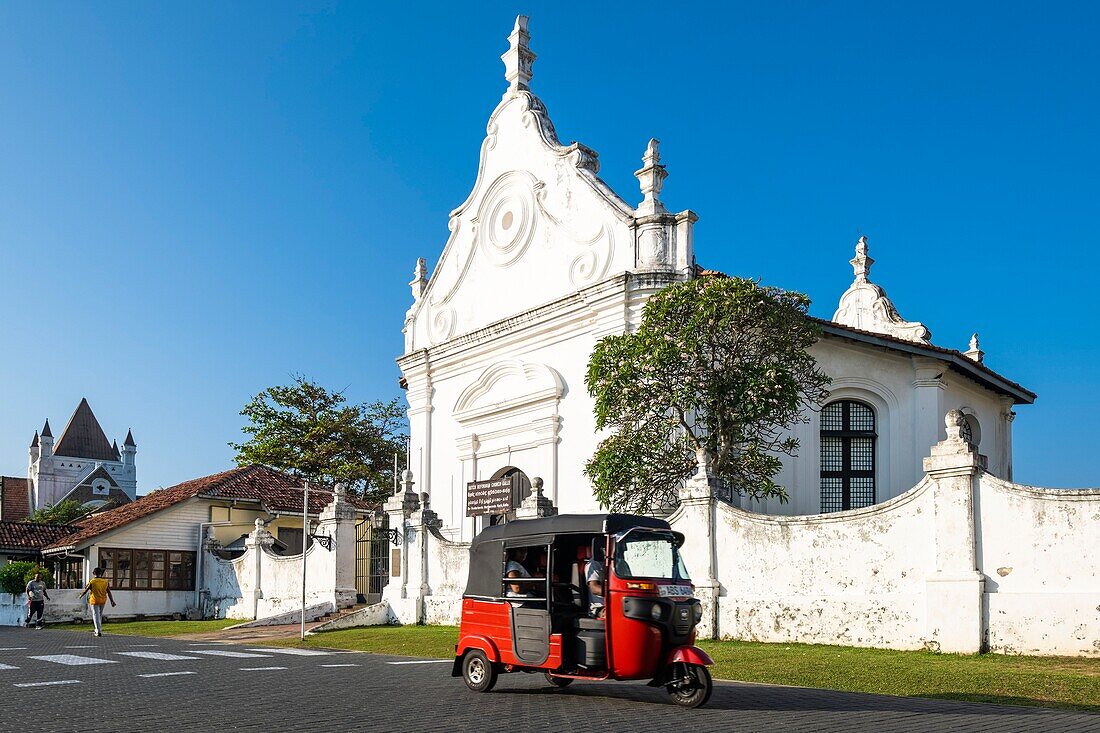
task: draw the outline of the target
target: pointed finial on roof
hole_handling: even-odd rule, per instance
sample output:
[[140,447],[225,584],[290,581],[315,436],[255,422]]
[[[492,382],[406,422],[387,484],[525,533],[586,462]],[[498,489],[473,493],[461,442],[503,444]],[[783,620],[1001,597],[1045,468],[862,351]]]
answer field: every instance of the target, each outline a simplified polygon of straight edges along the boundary
[[978,333],[974,332],[971,336],[968,349],[963,355],[979,363],[982,363],[984,359],[984,352],[980,348]]
[[45,422],[44,426],[41,432],[41,437],[46,438],[52,438],[52,432],[50,428],[48,417]]
[[30,447],[34,448],[39,446],[39,434],[37,430],[36,430],[33,437]]
[[536,56],[529,47],[530,35],[528,31],[529,16],[519,15],[516,19],[513,29],[508,38],[510,45],[509,49],[501,57],[506,69],[505,78],[510,84],[504,96],[518,92],[530,90],[529,84],[532,77],[532,69]]
[[426,272],[426,262],[425,258],[418,258],[414,270],[414,278],[409,282],[412,292],[414,302],[418,302],[423,295],[426,289],[428,281]]
[[637,213],[642,216],[660,213],[667,211],[659,198],[664,182],[668,175],[665,165],[660,164],[659,139],[651,138],[643,156],[643,167],[634,173],[639,181],[643,199],[637,208]]
[[855,251],[855,257],[849,261],[854,270],[856,282],[869,282],[869,271],[875,260],[868,255],[868,244],[866,236],[861,235],[857,243]]
[[126,437],[124,440],[124,446],[131,447],[135,447],[136,443],[132,435],[132,432],[129,428]]

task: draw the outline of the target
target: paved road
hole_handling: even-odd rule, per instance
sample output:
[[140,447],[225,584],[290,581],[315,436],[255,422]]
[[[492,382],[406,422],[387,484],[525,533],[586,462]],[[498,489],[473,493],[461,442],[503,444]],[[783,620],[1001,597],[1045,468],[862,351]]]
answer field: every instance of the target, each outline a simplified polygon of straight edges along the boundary
[[[707,708],[691,711],[674,707],[663,692],[635,683],[576,684],[567,690],[551,689],[539,675],[504,675],[492,693],[475,695],[450,676],[450,663],[418,663],[407,658],[308,650],[299,654],[260,645],[231,645],[108,635],[98,639],[87,633],[0,628],[0,731],[81,732],[185,731],[189,733],[240,731],[403,731],[528,731],[551,732],[688,730],[692,733],[751,731],[862,731],[884,733],[907,731],[1100,731],[1100,715],[901,698],[773,686],[719,683]],[[92,723],[98,713],[105,717],[102,723]]]

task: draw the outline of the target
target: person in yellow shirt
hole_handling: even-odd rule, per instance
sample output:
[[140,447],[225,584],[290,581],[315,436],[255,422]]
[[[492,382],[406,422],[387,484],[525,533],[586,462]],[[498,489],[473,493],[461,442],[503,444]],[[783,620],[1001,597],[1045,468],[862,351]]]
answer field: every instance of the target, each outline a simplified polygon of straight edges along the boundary
[[109,600],[113,608],[116,604],[110,590],[108,581],[102,577],[104,573],[103,568],[99,567],[93,569],[93,577],[88,583],[78,598],[82,598],[85,594],[89,594],[89,603],[92,615],[94,628],[94,635],[99,638],[102,634],[102,626],[103,612],[105,604]]

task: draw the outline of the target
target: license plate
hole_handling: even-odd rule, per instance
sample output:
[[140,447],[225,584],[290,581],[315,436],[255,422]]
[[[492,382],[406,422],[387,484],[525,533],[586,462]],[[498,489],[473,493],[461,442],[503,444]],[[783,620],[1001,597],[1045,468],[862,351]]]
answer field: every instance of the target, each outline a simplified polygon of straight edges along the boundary
[[684,585],[660,585],[658,588],[659,597],[690,597],[692,594],[692,587]]

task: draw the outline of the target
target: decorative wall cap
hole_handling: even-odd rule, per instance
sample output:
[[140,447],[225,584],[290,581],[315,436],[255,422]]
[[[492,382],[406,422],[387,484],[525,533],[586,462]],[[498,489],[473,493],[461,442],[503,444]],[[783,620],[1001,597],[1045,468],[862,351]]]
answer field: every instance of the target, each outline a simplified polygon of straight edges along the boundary
[[855,276],[854,282],[842,296],[832,320],[837,323],[872,332],[884,334],[923,344],[929,344],[931,335],[928,329],[920,322],[909,322],[902,319],[894,305],[881,287],[872,283],[869,278],[870,269],[874,261],[868,254],[867,238],[861,235],[856,246],[856,253],[851,262]]
[[985,352],[980,349],[978,333],[974,332],[971,337],[968,350],[964,352],[964,356],[978,363],[983,363]]

